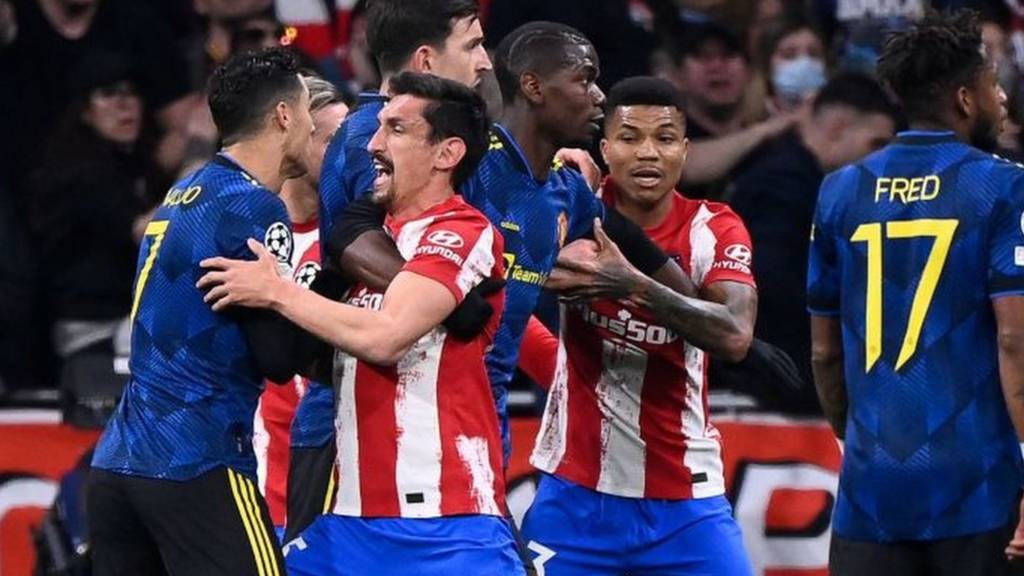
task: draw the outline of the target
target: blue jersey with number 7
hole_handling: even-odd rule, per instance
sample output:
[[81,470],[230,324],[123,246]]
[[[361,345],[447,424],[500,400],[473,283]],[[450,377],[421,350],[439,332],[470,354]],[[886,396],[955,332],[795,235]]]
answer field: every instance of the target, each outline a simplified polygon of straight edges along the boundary
[[123,474],[177,480],[188,480],[218,466],[226,466],[255,478],[256,462],[252,446],[253,418],[263,381],[255,366],[247,340],[233,313],[214,313],[195,284],[204,272],[198,265],[205,258],[220,256],[237,259],[255,259],[245,242],[251,237],[262,241],[281,262],[288,262],[293,245],[288,216],[282,201],[221,153],[202,168],[173,187],[148,226],[140,247],[132,310],[131,376],[118,407],[96,448],[92,466]]
[[947,132],[903,132],[889,146],[827,177],[821,187],[812,234],[808,281],[808,307],[813,315],[838,317],[842,327],[845,380],[849,402],[845,450],[833,528],[842,537],[869,541],[932,540],[988,531],[1009,523],[1021,482],[1021,455],[1001,392],[992,298],[1024,294],[1024,167],[966,145]]

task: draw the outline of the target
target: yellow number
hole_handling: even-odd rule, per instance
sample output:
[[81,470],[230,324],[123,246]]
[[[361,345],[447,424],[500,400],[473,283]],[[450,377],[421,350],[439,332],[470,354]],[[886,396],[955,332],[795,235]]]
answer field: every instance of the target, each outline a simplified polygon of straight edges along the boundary
[[[958,223],[956,219],[920,219],[920,220],[887,222],[884,237],[892,239],[907,239],[923,237],[931,237],[935,239],[913,298],[910,315],[895,368],[899,370],[916,352],[921,331],[947,258]],[[850,239],[854,242],[866,242],[868,247],[865,346],[865,372],[869,371],[881,355],[882,339],[882,272],[883,268],[882,231],[881,223],[870,223],[859,225]]]
[[510,273],[513,267],[516,260],[516,254],[512,253],[504,253],[503,257],[505,264],[505,279],[508,279]]
[[152,236],[153,240],[149,248],[149,252],[137,279],[134,294],[130,317],[133,321],[139,305],[142,292],[148,280],[148,276],[155,261],[168,227],[169,222],[168,220],[150,222],[145,229],[144,236]]

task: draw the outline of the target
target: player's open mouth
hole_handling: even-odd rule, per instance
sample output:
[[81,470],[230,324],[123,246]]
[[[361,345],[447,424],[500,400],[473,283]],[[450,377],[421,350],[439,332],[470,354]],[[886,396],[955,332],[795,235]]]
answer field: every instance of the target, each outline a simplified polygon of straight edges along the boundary
[[662,171],[655,167],[646,166],[634,169],[629,173],[635,183],[642,187],[654,187],[661,183],[664,175]]
[[596,132],[600,132],[603,128],[604,116],[600,115],[591,118],[589,122],[589,126]]
[[389,188],[394,168],[392,163],[382,156],[375,155],[373,159],[373,164],[376,174],[374,185],[375,190],[384,190]]

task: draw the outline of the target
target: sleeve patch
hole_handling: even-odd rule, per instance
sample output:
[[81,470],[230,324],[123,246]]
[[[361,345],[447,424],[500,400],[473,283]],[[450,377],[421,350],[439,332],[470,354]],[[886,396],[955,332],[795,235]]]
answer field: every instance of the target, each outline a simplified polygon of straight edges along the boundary
[[294,243],[291,230],[289,226],[282,222],[274,222],[266,231],[263,243],[279,262],[288,264],[291,261],[292,253],[294,249]]

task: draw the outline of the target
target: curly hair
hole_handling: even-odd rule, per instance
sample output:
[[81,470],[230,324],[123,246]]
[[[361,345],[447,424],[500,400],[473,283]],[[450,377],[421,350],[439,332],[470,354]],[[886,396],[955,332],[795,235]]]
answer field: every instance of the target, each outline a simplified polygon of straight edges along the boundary
[[880,80],[891,89],[901,102],[906,116],[911,120],[936,119],[944,108],[941,103],[952,92],[963,86],[974,86],[980,74],[988,64],[982,50],[981,26],[977,12],[966,9],[950,13],[930,13],[920,22],[905,30],[894,33],[888,37],[878,60],[877,73]]

